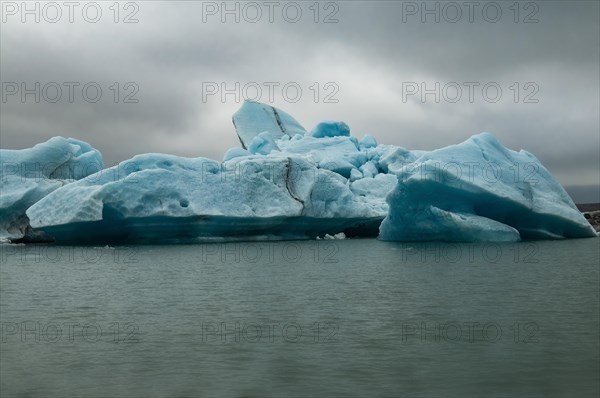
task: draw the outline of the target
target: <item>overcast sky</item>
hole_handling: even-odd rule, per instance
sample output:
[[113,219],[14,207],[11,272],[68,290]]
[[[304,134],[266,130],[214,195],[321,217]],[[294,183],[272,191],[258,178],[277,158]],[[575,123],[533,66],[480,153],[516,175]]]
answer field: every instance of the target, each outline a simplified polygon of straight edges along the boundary
[[[2,148],[26,148],[57,135],[82,139],[102,151],[107,166],[144,152],[161,152],[193,157],[204,156],[220,160],[227,147],[239,145],[230,117],[242,103],[244,94],[285,110],[310,130],[320,119],[344,120],[358,138],[369,132],[381,143],[400,145],[412,149],[432,149],[460,142],[481,131],[493,132],[506,147],[532,151],[564,186],[595,186],[594,190],[579,189],[576,200],[599,200],[600,168],[599,76],[600,16],[598,1],[514,2],[376,2],[372,1],[302,2],[229,2],[225,10],[221,2],[180,1],[122,2],[77,3],[71,8],[62,2],[50,3],[28,2],[31,13],[25,13],[20,2],[2,2],[1,55],[2,104],[0,127]],[[230,90],[223,98],[222,87]],[[32,91],[23,97],[23,88]],[[430,94],[421,96],[424,87]]]

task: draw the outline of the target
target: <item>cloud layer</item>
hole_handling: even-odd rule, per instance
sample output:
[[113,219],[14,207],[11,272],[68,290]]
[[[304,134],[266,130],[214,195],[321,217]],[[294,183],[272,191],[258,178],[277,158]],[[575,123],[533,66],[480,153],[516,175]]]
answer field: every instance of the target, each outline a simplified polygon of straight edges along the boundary
[[[345,120],[355,135],[373,134],[380,142],[427,150],[462,141],[481,130],[494,133],[507,147],[532,151],[565,186],[594,186],[581,194],[594,199],[600,182],[599,61],[600,57],[599,6],[597,2],[521,2],[517,8],[513,2],[389,2],[385,1],[311,2],[161,2],[119,3],[118,14],[111,3],[96,3],[102,14],[94,24],[96,7],[80,3],[69,18],[67,6],[57,1],[61,17],[44,3],[28,2],[33,14],[24,14],[20,2],[3,2],[2,9],[0,75],[4,87],[0,123],[2,148],[25,148],[59,134],[83,139],[102,151],[108,165],[142,152],[164,152],[187,156],[204,156],[220,160],[227,147],[239,145],[230,119],[246,94],[290,112],[309,129],[323,119]],[[39,22],[35,22],[35,4],[39,9]],[[59,86],[62,97],[53,102]],[[23,88],[34,91],[22,98]]]

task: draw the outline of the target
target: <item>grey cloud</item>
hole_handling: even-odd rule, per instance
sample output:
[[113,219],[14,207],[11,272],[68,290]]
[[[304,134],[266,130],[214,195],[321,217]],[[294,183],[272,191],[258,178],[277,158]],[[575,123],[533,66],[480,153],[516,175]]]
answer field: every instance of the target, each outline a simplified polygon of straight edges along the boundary
[[[229,146],[239,145],[229,118],[239,105],[230,95],[223,104],[218,95],[202,101],[202,82],[228,83],[298,82],[303,88],[303,97],[294,104],[277,95],[273,104],[287,110],[309,129],[321,119],[344,119],[357,135],[372,134],[381,142],[413,148],[432,149],[458,142],[480,131],[492,131],[507,147],[532,151],[564,185],[596,185],[600,184],[599,125],[599,6],[597,2],[535,2],[539,7],[537,24],[514,23],[508,9],[509,3],[500,3],[506,12],[500,22],[491,24],[479,17],[471,24],[464,18],[457,23],[420,23],[417,16],[402,22],[402,2],[338,2],[337,24],[313,23],[308,3],[301,3],[305,14],[299,23],[289,24],[277,13],[275,22],[242,23],[221,23],[217,15],[202,22],[202,2],[140,2],[139,24],[114,24],[106,17],[99,23],[25,23],[11,20],[1,25],[1,80],[5,82],[96,81],[104,88],[102,100],[94,104],[79,99],[72,103],[22,103],[12,98],[2,104],[0,127],[3,148],[27,147],[56,135],[73,136],[87,141],[102,151],[108,165],[143,152],[167,152],[185,156],[207,156],[218,160]],[[489,103],[480,98],[473,102],[420,101],[414,96],[402,102],[402,82],[498,82],[504,90],[501,102]],[[109,86],[114,82],[135,82],[139,87],[138,104],[113,103]],[[538,104],[513,103],[509,86],[515,82],[534,82],[539,85]],[[314,101],[309,87],[315,82],[335,82],[339,87],[336,104]]]

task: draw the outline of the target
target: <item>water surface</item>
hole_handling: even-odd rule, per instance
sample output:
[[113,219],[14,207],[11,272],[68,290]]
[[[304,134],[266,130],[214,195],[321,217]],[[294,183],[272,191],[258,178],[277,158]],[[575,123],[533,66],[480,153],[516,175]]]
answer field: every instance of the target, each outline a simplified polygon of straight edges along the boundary
[[0,319],[2,326],[0,385],[2,397],[322,397],[402,396],[407,397],[597,397],[599,393],[599,239],[501,244],[394,243],[367,239],[348,240],[121,247],[18,245],[1,246]]

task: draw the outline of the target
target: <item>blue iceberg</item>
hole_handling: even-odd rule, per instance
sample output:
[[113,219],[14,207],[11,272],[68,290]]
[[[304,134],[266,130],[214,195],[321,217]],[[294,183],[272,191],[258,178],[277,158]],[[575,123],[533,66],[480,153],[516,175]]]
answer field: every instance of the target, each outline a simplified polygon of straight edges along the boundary
[[551,239],[596,236],[593,229],[578,210],[568,194],[534,155],[524,151],[516,152],[503,147],[490,133],[481,133],[458,145],[454,145],[427,153],[412,161],[401,166],[394,165],[400,182],[388,198],[390,206],[388,215],[381,226],[380,238],[386,240],[412,241],[418,240],[473,241],[517,241],[523,239]]
[[[171,155],[147,154],[137,156],[124,163],[65,186],[60,192],[53,192],[27,210],[32,226],[38,228],[64,242],[104,241],[109,242],[192,242],[225,239],[304,239],[338,232],[369,230],[371,235],[376,235],[387,210],[385,195],[392,189],[388,187],[384,192],[378,191],[374,184],[357,187],[361,194],[355,194],[345,178],[331,171],[318,169],[315,164],[301,157],[284,156],[240,156],[223,163],[204,158],[183,158]],[[387,180],[388,185],[395,184],[396,178]]]
[[306,130],[292,117],[283,111],[272,106],[252,101],[245,101],[241,108],[233,115],[232,120],[237,132],[240,141],[244,149],[248,148],[255,137],[261,133],[266,132],[275,140],[284,136],[292,137],[298,134],[302,135],[306,134]]
[[70,138],[54,137],[44,143],[37,144],[32,148],[21,150],[0,150],[1,173],[0,190],[0,241],[39,240],[50,239],[42,234],[31,229],[29,225],[29,221],[25,213],[28,208],[51,192],[69,183],[100,171],[103,167],[102,157],[99,151],[82,141]]
[[328,121],[319,123],[311,132],[312,136],[318,138],[340,136],[350,136],[350,131],[349,127],[345,122]]
[[[80,173],[60,187],[41,192],[35,201],[21,203],[31,228],[64,243],[101,242],[191,242],[223,240],[307,239],[325,236],[369,236],[387,240],[508,241],[589,237],[598,236],[564,190],[534,156],[524,151],[516,152],[503,147],[490,133],[475,135],[463,143],[428,152],[377,143],[371,135],[365,135],[360,141],[352,135],[347,124],[339,121],[321,122],[308,133],[291,115],[271,106],[247,101],[232,118],[242,147],[229,149],[221,162],[205,158],[186,158],[163,154],[144,154],[92,174]],[[11,184],[9,192],[23,189]]]

